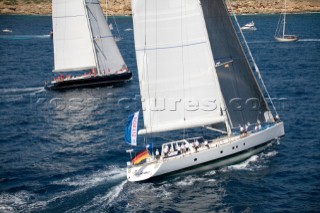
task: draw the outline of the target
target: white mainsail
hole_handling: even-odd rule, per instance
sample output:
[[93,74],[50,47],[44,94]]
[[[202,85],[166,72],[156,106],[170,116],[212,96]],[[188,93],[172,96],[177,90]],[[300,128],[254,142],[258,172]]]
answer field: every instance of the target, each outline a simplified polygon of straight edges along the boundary
[[144,110],[143,113],[145,129],[139,131],[139,134],[153,133],[187,128],[198,127],[218,123],[225,122],[227,117],[223,114],[224,102],[222,97],[211,50],[200,4],[198,0],[175,1],[169,0],[150,0],[146,1],[136,0],[132,1],[134,27],[135,45],[142,102]]
[[54,58],[55,72],[76,71],[94,68],[97,66],[95,59],[89,25],[86,14],[84,0],[53,0],[52,5],[52,10],[53,29],[54,35],[53,39],[54,43]]
[[55,72],[63,72],[85,70],[85,69],[96,68],[99,74],[115,74],[119,71],[126,68],[125,63],[107,23],[98,0],[53,0],[53,24],[54,38]]

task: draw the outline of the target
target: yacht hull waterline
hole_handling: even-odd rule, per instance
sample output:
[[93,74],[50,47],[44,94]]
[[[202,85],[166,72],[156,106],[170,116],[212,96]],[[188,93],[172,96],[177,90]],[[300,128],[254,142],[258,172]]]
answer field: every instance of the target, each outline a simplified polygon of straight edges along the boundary
[[256,153],[263,151],[261,147],[271,141],[276,140],[285,135],[283,122],[279,122],[266,129],[255,132],[249,132],[248,136],[241,137],[240,135],[216,139],[210,142],[208,148],[207,146],[199,148],[198,151],[191,151],[191,152],[172,157],[167,157],[162,159],[156,160],[140,165],[127,166],[127,179],[132,182],[144,181],[154,177],[163,175],[187,169],[191,169],[196,166],[200,166],[212,162],[230,157],[233,159],[219,162],[209,169],[212,169],[233,163],[238,160],[240,161],[251,156]]
[[132,79],[132,72],[125,72],[127,73],[123,73],[115,75],[95,76],[90,76],[86,78],[80,78],[61,81],[53,82],[55,83],[47,84],[45,85],[45,89],[50,90],[61,90],[74,88],[87,87],[110,86],[123,83]]
[[295,42],[299,40],[299,37],[294,35],[290,36],[279,37],[275,36],[276,41],[281,42]]

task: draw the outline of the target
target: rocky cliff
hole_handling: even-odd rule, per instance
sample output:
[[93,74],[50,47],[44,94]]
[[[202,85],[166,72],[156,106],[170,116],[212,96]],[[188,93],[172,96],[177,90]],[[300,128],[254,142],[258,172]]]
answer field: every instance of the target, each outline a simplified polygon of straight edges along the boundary
[[[0,0],[0,14],[51,14],[51,0]],[[282,0],[233,0],[233,6],[235,10],[238,14],[269,13],[280,13],[284,6],[284,1]],[[292,13],[303,12],[320,12],[320,0],[287,0],[287,11]],[[131,15],[131,0],[108,0],[108,7],[106,7],[106,0],[100,0],[102,8],[105,10],[107,9],[108,14],[113,15]]]

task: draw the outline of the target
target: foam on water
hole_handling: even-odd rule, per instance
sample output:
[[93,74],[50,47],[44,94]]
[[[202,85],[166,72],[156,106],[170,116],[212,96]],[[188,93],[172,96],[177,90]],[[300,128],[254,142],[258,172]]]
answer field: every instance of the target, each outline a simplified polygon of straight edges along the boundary
[[212,171],[210,171],[204,174],[206,175],[203,176],[211,176],[216,174],[216,171],[214,170]]
[[123,31],[132,31],[134,29],[128,28]]
[[261,156],[267,158],[275,156],[279,153],[278,152],[274,150],[274,151],[269,152],[265,154],[263,153],[262,152]]
[[0,95],[4,95],[17,94],[34,93],[38,93],[46,91],[44,87],[31,87],[29,88],[12,88],[0,89]]
[[274,41],[272,40],[260,40],[262,41],[256,40],[258,41],[249,41],[246,43],[251,44],[266,43],[276,43],[275,39]]
[[320,42],[320,39],[300,39],[299,42]]
[[102,197],[102,200],[107,200],[107,205],[111,204],[119,195],[123,189],[125,184],[127,183],[127,180],[126,180],[122,182],[118,185],[114,187],[110,190],[106,196]]
[[24,40],[41,39],[46,39],[50,38],[50,35],[1,35],[0,38],[0,40]]
[[76,186],[87,187],[91,187],[101,183],[102,182],[111,181],[119,179],[122,179],[126,177],[126,173],[124,168],[114,167],[109,167],[106,171],[102,171],[97,173],[92,174],[88,176],[78,176],[70,178],[70,177],[57,181],[53,181],[52,184],[59,185]]
[[226,167],[221,169],[223,172],[231,170],[242,170],[253,171],[261,168],[266,166],[266,163],[269,158],[276,156],[278,152],[276,151],[273,151],[265,153],[261,153],[258,155],[254,155],[252,156],[248,159],[240,163],[232,165]]
[[196,182],[203,182],[208,180],[205,178],[199,178],[192,176],[188,176],[183,180],[179,181],[175,183],[175,185],[180,186],[190,186],[194,184]]
[[[50,198],[46,200],[40,200],[39,196],[33,193],[26,191],[22,191],[15,193],[4,193],[0,194],[0,212],[15,212],[15,209],[22,209],[25,211],[31,211],[36,209],[38,210],[43,208],[56,201],[82,193],[87,190],[98,185],[106,182],[110,182],[126,178],[125,169],[120,168],[116,167],[109,167],[106,171],[102,171],[88,176],[78,176],[70,178],[66,178],[59,181],[54,181],[50,184],[57,185],[63,185],[72,186],[76,188],[71,190],[60,192],[55,194]],[[119,196],[127,180],[124,180],[118,185],[112,188],[107,194],[107,195],[101,198],[101,204],[107,200],[109,204],[110,203]]]
[[119,184],[113,187],[104,195],[103,196],[99,195],[97,196],[93,199],[87,204],[80,207],[80,210],[77,208],[70,210],[70,212],[78,212],[76,211],[84,212],[93,211],[92,209],[98,208],[102,206],[106,207],[107,206],[112,206],[114,202],[119,196],[122,191],[123,191],[124,187],[127,182],[127,180],[124,180]]
[[7,193],[1,193],[0,196],[0,212],[16,212],[18,208],[19,209],[25,209],[28,204],[30,201],[30,200],[34,199],[35,196],[36,195],[27,191],[19,191],[21,192],[11,193],[13,194]]
[[227,167],[230,171],[230,169],[233,170],[252,170],[252,167],[250,167],[250,164],[254,162],[257,162],[259,158],[257,155],[253,155],[255,156],[251,156],[250,158],[243,162],[238,164],[232,165]]

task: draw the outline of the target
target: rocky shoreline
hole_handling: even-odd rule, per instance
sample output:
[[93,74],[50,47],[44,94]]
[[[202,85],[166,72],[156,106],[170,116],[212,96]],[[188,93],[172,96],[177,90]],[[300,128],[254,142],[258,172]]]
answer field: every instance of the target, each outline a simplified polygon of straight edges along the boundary
[[[50,15],[52,8],[51,4],[51,0],[0,0],[0,14],[9,14],[32,15]],[[238,0],[236,1],[232,1],[233,7],[237,14],[266,14],[279,13],[283,10],[284,6],[284,0]],[[287,0],[287,13],[299,13],[316,12],[320,12],[320,0]],[[108,7],[106,7],[106,0],[100,0],[101,5],[105,13],[107,8],[108,15],[131,15],[131,0],[108,0]]]

